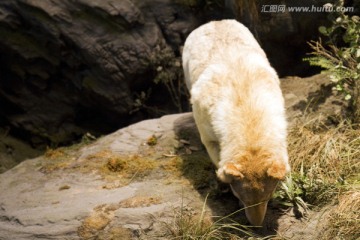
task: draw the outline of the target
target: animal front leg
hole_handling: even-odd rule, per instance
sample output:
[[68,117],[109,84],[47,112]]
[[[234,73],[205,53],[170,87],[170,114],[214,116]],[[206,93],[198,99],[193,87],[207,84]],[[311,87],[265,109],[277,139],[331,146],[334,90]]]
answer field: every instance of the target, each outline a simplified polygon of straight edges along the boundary
[[203,142],[210,157],[212,161],[216,166],[218,169],[218,165],[220,160],[220,147],[218,142],[216,141],[205,141]]

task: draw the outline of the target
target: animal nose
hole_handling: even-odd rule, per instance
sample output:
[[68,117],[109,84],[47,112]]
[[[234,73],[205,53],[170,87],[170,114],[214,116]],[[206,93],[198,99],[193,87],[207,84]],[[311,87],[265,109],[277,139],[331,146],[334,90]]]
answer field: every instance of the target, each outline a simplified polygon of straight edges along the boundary
[[254,205],[246,206],[245,211],[247,218],[252,225],[257,226],[261,226],[264,220],[267,208],[267,203],[269,202],[264,202]]

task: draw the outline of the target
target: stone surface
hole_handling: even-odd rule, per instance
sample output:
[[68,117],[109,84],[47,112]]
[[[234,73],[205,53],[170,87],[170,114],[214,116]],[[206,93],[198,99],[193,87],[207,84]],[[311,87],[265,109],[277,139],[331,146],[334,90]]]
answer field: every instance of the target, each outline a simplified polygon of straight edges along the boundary
[[[171,216],[175,208],[196,200],[201,205],[201,196],[194,189],[186,178],[170,176],[156,172],[147,175],[144,179],[138,180],[119,186],[113,184],[122,179],[109,182],[99,171],[106,162],[99,163],[100,169],[96,167],[84,173],[77,169],[88,161],[90,155],[108,150],[115,155],[144,154],[147,158],[151,154],[157,158],[174,150],[178,143],[175,139],[174,122],[189,122],[194,131],[194,125],[191,114],[172,115],[157,119],[145,121],[120,130],[78,150],[77,158],[64,159],[70,162],[71,166],[59,164],[56,168],[43,169],[53,160],[41,157],[25,161],[14,168],[0,175],[0,188],[2,193],[0,199],[0,239],[35,239],[39,238],[54,239],[75,239],[91,237],[103,234],[114,226],[130,229],[133,235],[146,233],[157,234],[161,230],[159,226],[154,228],[154,224]],[[87,218],[98,224],[102,224],[95,216],[103,208],[108,208],[104,226],[97,228],[87,222]],[[155,153],[146,145],[147,139],[156,133],[159,138]],[[169,161],[173,158],[166,158],[161,161]],[[61,158],[67,158],[64,154]]]
[[[89,143],[47,151],[44,155],[24,162],[0,175],[0,239],[146,239],[171,239],[171,231],[180,213],[193,215],[200,214],[206,197],[207,205],[205,214],[211,216],[225,216],[238,209],[238,202],[231,193],[219,190],[214,169],[202,145],[191,113],[164,116],[158,119],[147,120],[129,126]],[[322,114],[326,117],[340,110],[340,105],[333,105],[341,100],[328,94],[328,80],[326,76],[318,75],[310,78],[289,78],[282,80],[282,88],[284,93],[289,121],[302,117],[304,112]],[[314,237],[302,229],[303,223],[291,214],[282,212],[270,206],[266,217],[265,228],[257,232],[264,236],[272,235],[289,236],[294,232],[304,236]],[[241,223],[246,225],[245,214],[241,212],[234,218]],[[315,214],[312,223],[317,224],[321,219]]]
[[345,101],[343,96],[338,94],[332,89],[333,87],[329,78],[327,75],[318,74],[311,77],[304,78],[296,77],[289,77],[281,79],[281,86],[286,105],[288,118],[292,122],[292,120],[305,115],[315,114],[326,118],[330,116],[338,116],[342,117],[346,115],[347,102]]

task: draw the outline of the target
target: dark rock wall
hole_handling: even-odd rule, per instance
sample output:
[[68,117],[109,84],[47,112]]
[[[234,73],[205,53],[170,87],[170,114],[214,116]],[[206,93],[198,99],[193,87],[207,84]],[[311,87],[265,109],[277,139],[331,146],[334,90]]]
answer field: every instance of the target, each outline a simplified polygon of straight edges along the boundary
[[0,114],[1,122],[11,126],[13,132],[27,138],[34,143],[45,141],[56,143],[65,143],[89,131],[97,133],[107,132],[147,117],[145,112],[133,111],[135,95],[151,86],[156,75],[156,58],[169,51],[179,54],[179,47],[191,30],[199,24],[192,13],[173,1],[99,0],[56,1],[48,0],[26,0],[8,1],[0,1]]
[[[249,0],[227,0],[227,4],[232,10],[238,19],[248,26],[257,38],[267,54],[271,63],[278,72],[280,76],[310,76],[320,70],[311,68],[308,63],[302,60],[310,50],[307,43],[310,40],[317,40],[319,36],[318,26],[330,24],[327,18],[328,13],[319,9],[326,3],[335,1],[333,0],[321,0],[317,1],[311,0],[259,0],[255,1]],[[290,10],[295,7],[300,7],[297,9]],[[309,11],[304,10],[307,6]]]
[[181,48],[188,34],[196,27],[209,20],[235,17],[246,24],[258,38],[268,55],[271,62],[281,76],[288,75],[308,75],[312,73],[302,59],[306,51],[306,41],[318,38],[318,26],[326,23],[326,13],[277,13],[261,12],[262,5],[281,4],[289,6],[321,6],[325,1],[242,0],[63,0],[0,0],[0,127],[5,126],[10,130],[10,134],[16,135],[34,144],[59,144],[68,143],[88,132],[97,135],[109,132],[145,118],[156,117],[163,114],[189,110],[188,105],[182,106],[187,97],[182,81],[181,58]]

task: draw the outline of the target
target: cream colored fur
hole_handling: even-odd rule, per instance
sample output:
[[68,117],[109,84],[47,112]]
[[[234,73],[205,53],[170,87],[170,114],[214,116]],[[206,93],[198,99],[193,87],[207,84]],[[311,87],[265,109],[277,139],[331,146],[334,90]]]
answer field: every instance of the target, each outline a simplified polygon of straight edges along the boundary
[[[286,123],[283,99],[278,77],[275,71],[270,65],[264,52],[248,29],[235,20],[224,20],[211,22],[200,27],[192,32],[187,39],[183,51],[183,67],[187,85],[190,91],[194,117],[203,142],[211,159],[218,169],[216,174],[224,182],[230,183],[234,193],[246,206],[269,200],[278,180],[283,179],[289,170],[286,139]],[[254,216],[260,214],[254,213],[253,221],[248,217],[253,224],[261,224],[263,216]]]

